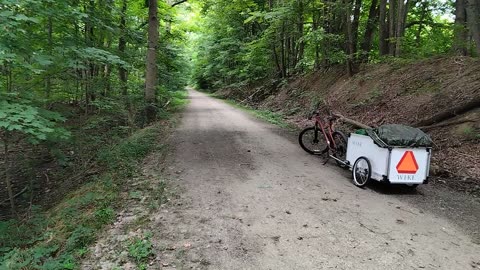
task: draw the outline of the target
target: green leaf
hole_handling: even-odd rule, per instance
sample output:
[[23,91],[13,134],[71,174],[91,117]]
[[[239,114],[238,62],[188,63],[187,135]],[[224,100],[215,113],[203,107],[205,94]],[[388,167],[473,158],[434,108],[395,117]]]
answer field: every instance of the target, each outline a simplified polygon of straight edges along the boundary
[[14,19],[18,21],[27,21],[37,23],[39,22],[38,19],[30,17],[28,17],[22,14],[18,14],[13,17],[13,19]]

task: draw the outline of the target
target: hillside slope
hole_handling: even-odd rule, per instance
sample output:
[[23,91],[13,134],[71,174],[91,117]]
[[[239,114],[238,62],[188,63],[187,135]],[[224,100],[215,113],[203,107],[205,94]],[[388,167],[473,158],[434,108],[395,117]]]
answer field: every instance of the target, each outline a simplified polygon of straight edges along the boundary
[[[253,87],[238,89],[222,89],[219,94],[228,98],[232,98],[255,107],[267,109],[281,113],[287,120],[300,128],[310,124],[305,118],[317,102],[326,100],[334,110],[348,117],[372,126],[390,123],[413,125],[460,105],[480,100],[480,60],[460,56],[450,58],[437,58],[413,62],[403,62],[397,61],[389,63],[373,64],[363,67],[359,73],[349,78],[342,68],[335,68],[319,71],[284,82],[268,81]],[[439,123],[447,126],[426,129],[435,142],[432,163],[433,182],[444,184],[459,190],[479,195],[480,191],[480,167],[477,163],[480,159],[480,110],[479,106]],[[459,124],[450,123],[463,122]]]

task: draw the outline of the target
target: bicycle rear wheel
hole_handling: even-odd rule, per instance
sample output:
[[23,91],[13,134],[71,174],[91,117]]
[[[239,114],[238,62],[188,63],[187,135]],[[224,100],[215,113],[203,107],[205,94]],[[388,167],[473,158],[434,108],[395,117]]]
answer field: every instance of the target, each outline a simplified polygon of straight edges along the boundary
[[[332,135],[333,139],[335,143],[335,148],[336,146],[335,152],[333,155],[334,157],[344,161],[346,160],[347,144],[347,138],[343,133],[339,131],[335,131]],[[347,166],[346,165],[337,160],[336,161],[337,165],[343,168]]]
[[310,154],[317,155],[323,154],[328,151],[328,147],[323,134],[317,127],[310,127],[305,129],[300,133],[299,138],[299,143],[303,150]]

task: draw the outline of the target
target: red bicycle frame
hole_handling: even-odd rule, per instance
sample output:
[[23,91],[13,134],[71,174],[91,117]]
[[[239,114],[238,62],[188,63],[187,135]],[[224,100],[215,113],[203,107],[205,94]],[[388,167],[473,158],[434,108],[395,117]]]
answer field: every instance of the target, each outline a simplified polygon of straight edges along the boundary
[[[337,151],[336,150],[335,140],[333,138],[333,133],[335,122],[335,117],[331,116],[327,117],[329,123],[325,123],[323,118],[321,117],[319,112],[317,111],[313,114],[315,114],[315,128],[320,128],[321,131],[324,136],[327,143],[328,148],[323,151],[323,153],[324,153],[329,150]],[[317,136],[318,132],[315,132],[315,136]],[[316,141],[319,138],[315,138]]]

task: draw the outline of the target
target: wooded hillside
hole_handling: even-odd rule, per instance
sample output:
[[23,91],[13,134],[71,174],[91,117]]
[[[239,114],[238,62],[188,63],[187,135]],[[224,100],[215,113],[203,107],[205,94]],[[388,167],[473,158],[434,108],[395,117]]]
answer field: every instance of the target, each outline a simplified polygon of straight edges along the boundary
[[137,173],[137,162],[155,147],[157,132],[138,130],[169,118],[172,111],[184,103],[184,90],[189,77],[189,63],[185,53],[187,25],[177,15],[186,13],[180,2],[119,0],[95,0],[63,1],[41,0],[1,0],[0,8],[0,269],[74,269],[81,249],[93,241],[95,233],[114,218],[114,207],[118,203],[119,187],[124,179]]
[[[160,6],[151,8],[143,1],[112,0],[100,1],[46,1],[40,0],[0,2],[0,69],[1,73],[0,88],[0,139],[2,146],[3,174],[6,179],[0,198],[1,203],[5,199],[4,186],[10,200],[11,209],[15,209],[14,195],[25,189],[17,183],[13,187],[12,180],[25,177],[15,165],[21,154],[31,156],[33,161],[38,159],[27,144],[37,147],[49,146],[50,151],[62,153],[63,159],[78,159],[74,154],[64,154],[64,149],[55,149],[54,145],[66,141],[71,142],[83,134],[71,131],[79,125],[87,125],[92,116],[96,115],[105,123],[96,123],[100,126],[122,129],[127,134],[154,121],[172,101],[174,92],[183,89],[188,79],[188,66],[184,53],[185,27],[180,27],[175,18],[176,14],[175,3],[158,2]],[[111,118],[100,118],[108,112]],[[163,19],[149,23],[159,16]]]
[[358,72],[362,63],[374,63],[383,61],[389,57],[415,59],[447,54],[478,56],[480,49],[479,31],[480,23],[480,4],[478,0],[436,1],[409,0],[405,1],[393,0],[348,0],[336,1],[300,0],[278,1],[206,1],[202,7],[204,18],[198,43],[199,50],[196,59],[195,79],[202,88],[220,88],[225,86],[244,85],[266,77],[286,78],[309,71],[328,68],[340,64],[344,66],[350,76]]

